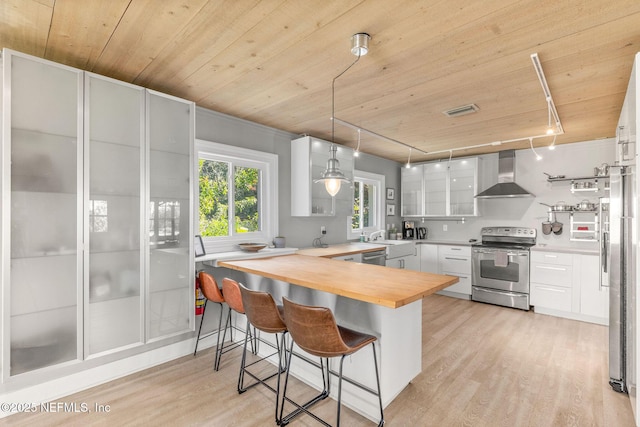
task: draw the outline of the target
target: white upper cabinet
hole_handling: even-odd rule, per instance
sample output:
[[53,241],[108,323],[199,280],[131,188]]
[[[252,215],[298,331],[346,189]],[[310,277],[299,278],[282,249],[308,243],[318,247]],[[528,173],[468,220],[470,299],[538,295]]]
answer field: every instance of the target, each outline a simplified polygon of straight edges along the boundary
[[[342,183],[341,189],[335,197],[331,197],[326,190],[323,183],[314,183],[326,168],[330,153],[330,142],[307,136],[291,140],[291,216],[334,216],[338,212],[350,215],[353,209],[353,189],[352,184]],[[353,172],[354,168],[353,151],[349,148],[337,145],[337,157],[340,169],[347,178],[353,182]]]
[[83,146],[82,91],[83,73],[78,70],[4,49],[2,58],[3,88],[2,171],[2,299],[3,303],[2,366],[4,378],[61,363],[81,359],[82,301],[82,166]]
[[410,168],[402,168],[402,192],[402,216],[427,217],[465,217],[477,215],[477,203],[475,197],[477,189],[478,158],[467,158],[445,162],[433,162],[415,165]]
[[455,216],[477,216],[477,206],[475,196],[477,193],[477,184],[478,158],[471,158],[452,161],[449,169],[448,186],[448,215]]
[[402,208],[401,216],[417,216],[423,214],[424,204],[424,177],[424,165],[417,165],[410,168],[402,168],[402,180],[401,191]]

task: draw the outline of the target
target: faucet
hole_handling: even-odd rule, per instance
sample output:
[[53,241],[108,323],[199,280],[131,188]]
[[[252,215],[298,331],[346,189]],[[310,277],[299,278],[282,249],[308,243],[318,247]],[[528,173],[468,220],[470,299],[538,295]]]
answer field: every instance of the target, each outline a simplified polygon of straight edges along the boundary
[[[382,237],[385,232],[385,230],[379,230],[371,233],[368,238],[369,241],[377,240],[378,238],[378,237],[382,238]],[[376,239],[372,239],[375,235]],[[376,235],[380,235],[378,236],[377,237]]]

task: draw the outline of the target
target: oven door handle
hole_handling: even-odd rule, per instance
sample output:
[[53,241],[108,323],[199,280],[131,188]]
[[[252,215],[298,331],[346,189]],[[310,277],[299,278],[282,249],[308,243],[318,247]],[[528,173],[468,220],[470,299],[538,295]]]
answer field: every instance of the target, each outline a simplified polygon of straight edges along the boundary
[[[492,250],[488,250],[474,249],[474,253],[487,254],[492,255],[499,251]],[[510,256],[524,256],[524,257],[528,256],[528,252],[513,252],[507,251],[507,255]]]

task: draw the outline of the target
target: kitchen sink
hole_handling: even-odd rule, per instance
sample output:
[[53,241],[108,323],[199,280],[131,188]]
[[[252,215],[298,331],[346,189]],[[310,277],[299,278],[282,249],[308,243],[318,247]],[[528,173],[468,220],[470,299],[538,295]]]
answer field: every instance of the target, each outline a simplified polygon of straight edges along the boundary
[[415,254],[415,242],[410,240],[391,240],[379,239],[377,240],[370,241],[366,243],[386,246],[386,253],[387,259],[413,255]]

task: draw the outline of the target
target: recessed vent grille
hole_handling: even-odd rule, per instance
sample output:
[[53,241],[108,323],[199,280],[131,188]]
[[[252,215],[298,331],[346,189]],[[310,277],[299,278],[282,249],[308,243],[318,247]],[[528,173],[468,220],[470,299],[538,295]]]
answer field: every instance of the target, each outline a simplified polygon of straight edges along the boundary
[[443,115],[444,114],[450,117],[456,117],[477,112],[479,109],[478,105],[472,104],[462,106],[443,111]]

